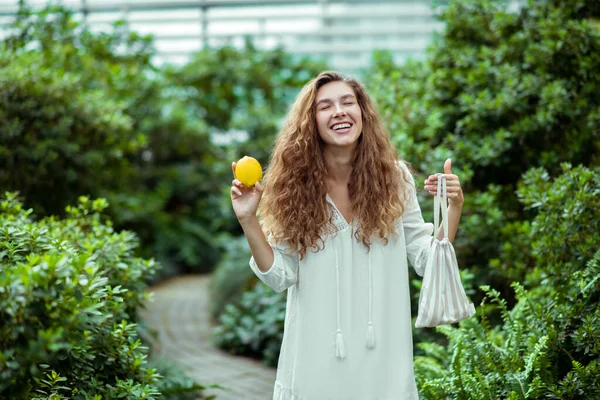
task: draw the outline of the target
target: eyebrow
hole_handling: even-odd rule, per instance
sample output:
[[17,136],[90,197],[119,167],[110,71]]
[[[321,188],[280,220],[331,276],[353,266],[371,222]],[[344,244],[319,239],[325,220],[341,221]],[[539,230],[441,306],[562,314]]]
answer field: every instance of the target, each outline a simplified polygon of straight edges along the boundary
[[[331,99],[325,98],[326,99],[321,99],[317,101],[316,106],[318,106],[323,103],[331,103],[332,101]],[[347,99],[350,98],[354,98],[356,97],[352,94],[345,94],[344,96],[343,94],[340,98],[342,101]]]

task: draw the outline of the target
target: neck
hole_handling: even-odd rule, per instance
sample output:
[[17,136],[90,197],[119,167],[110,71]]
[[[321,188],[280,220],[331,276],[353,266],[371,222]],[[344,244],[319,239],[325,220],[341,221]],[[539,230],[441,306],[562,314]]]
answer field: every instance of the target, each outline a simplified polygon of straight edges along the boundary
[[328,179],[331,183],[347,185],[352,171],[352,160],[354,153],[354,149],[339,148],[325,147],[323,152],[325,164],[327,168]]

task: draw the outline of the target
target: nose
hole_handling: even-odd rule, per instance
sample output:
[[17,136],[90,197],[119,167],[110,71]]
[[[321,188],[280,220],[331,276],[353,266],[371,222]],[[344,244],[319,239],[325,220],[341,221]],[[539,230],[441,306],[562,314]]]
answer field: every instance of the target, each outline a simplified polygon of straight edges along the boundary
[[335,111],[333,117],[341,116],[346,114],[344,110],[343,109],[340,104],[336,104],[335,107]]

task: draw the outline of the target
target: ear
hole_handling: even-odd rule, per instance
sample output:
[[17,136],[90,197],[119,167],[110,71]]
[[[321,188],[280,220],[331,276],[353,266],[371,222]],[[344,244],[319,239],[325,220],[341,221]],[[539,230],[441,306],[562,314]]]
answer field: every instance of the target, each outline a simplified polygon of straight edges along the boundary
[[447,174],[452,174],[451,168],[452,164],[452,162],[450,158],[449,158],[445,161],[444,166],[444,173]]

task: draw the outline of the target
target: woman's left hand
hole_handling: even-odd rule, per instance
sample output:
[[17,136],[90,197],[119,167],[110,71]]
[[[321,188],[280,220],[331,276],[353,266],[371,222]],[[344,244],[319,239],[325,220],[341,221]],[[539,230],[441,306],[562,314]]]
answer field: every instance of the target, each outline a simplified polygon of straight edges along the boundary
[[[444,171],[446,178],[447,194],[449,205],[453,207],[462,207],[464,200],[462,188],[459,179],[457,175],[452,174],[451,169],[451,159],[447,159],[444,164]],[[431,175],[424,181],[424,189],[432,195],[437,195],[437,175]]]

